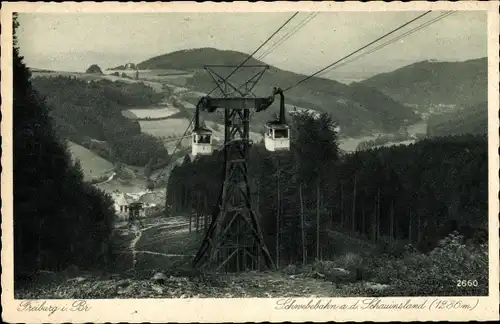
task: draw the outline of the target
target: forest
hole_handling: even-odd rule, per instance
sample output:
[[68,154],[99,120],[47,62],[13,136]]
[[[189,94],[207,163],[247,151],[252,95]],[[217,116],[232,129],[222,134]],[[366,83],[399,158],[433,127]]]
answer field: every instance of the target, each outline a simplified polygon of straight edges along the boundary
[[[14,244],[14,272],[16,285],[26,285],[39,270],[59,271],[72,267],[83,269],[106,269],[112,259],[112,252],[108,247],[111,233],[112,221],[115,217],[113,203],[110,197],[99,190],[83,181],[83,174],[79,162],[72,160],[65,143],[58,139],[50,116],[48,104],[33,87],[30,80],[30,72],[25,65],[17,47],[17,41],[14,34],[13,71],[13,143]],[[14,18],[14,30],[19,26]]]
[[130,108],[146,107],[157,103],[163,98],[163,94],[157,94],[149,87],[141,83],[130,84],[103,80],[89,82],[75,78],[58,76],[47,78],[38,77],[33,80],[34,87],[45,99],[46,103],[50,110],[50,114],[54,121],[58,135],[90,148],[87,144],[92,139],[107,142],[104,148],[91,147],[101,156],[113,162],[119,162],[130,165],[143,166],[153,159],[160,163],[164,162],[167,158],[168,152],[159,140],[150,135],[141,133],[139,122],[130,120],[121,114],[122,110]]
[[456,111],[446,113],[439,115],[434,115],[429,118],[427,126],[427,134],[430,136],[441,136],[467,134],[487,134],[488,126],[488,103],[486,101],[480,103],[462,108]]
[[[471,278],[481,283],[480,287],[467,290],[466,294],[478,295],[487,293],[488,267],[488,143],[486,134],[471,134],[423,139],[412,145],[370,149],[347,154],[338,149],[337,121],[325,111],[316,117],[306,112],[298,112],[290,117],[292,144],[289,152],[269,153],[260,142],[252,146],[248,163],[253,203],[258,211],[266,242],[280,270],[285,274],[290,268],[311,266],[324,275],[326,262],[343,258],[347,271],[353,263],[356,280],[369,279],[379,283],[391,283],[407,295],[428,295],[443,287],[456,296],[453,280]],[[104,81],[90,82],[64,77],[30,79],[30,72],[19,53],[14,35],[13,69],[14,221],[14,269],[16,285],[30,284],[33,275],[40,270],[59,271],[74,267],[91,270],[107,270],[114,265],[114,254],[110,247],[115,211],[111,197],[84,181],[80,163],[73,161],[63,137],[81,144],[96,140],[108,143],[100,152],[115,162],[145,166],[150,173],[153,160],[165,161],[168,154],[159,141],[141,133],[139,124],[121,116],[121,109],[156,104],[161,98],[145,85],[127,85]],[[192,214],[208,218],[219,195],[223,168],[223,153],[217,150],[213,155],[190,160],[187,155],[183,164],[172,169],[167,186],[167,205],[173,206],[175,215]],[[376,246],[376,253],[365,254],[363,245]],[[363,256],[365,264],[356,261],[359,255]],[[357,293],[347,291],[346,295],[353,296]],[[18,25],[14,18],[14,31]]]
[[[267,152],[261,143],[251,148],[249,161],[250,179],[253,189],[253,201],[260,214],[260,222],[269,248],[280,267],[311,264],[320,260],[332,260],[347,253],[357,252],[353,245],[347,246],[347,241],[355,240],[376,246],[379,253],[400,259],[410,248],[420,256],[435,251],[447,236],[456,235],[475,248],[482,246],[488,242],[488,152],[486,135],[470,135],[430,138],[411,145],[380,148],[345,154],[338,150],[336,124],[329,115],[323,114],[317,119],[306,113],[299,113],[292,120],[292,143],[290,152],[274,153]],[[223,155],[216,151],[213,155],[191,161],[186,156],[185,163],[172,171],[168,186],[168,203],[177,207],[178,212],[195,210],[197,215],[209,216],[220,191],[220,183],[223,167]],[[487,267],[479,271],[487,278]],[[452,263],[447,267],[454,272]]]

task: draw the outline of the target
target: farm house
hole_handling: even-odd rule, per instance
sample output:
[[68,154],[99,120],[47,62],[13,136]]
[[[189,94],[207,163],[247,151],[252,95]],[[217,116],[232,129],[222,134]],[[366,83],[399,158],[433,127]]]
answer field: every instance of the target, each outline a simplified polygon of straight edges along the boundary
[[114,197],[115,203],[115,209],[117,216],[118,219],[123,221],[128,220],[129,215],[128,214],[128,209],[131,202],[131,199],[126,197],[126,196],[123,192],[116,197]]

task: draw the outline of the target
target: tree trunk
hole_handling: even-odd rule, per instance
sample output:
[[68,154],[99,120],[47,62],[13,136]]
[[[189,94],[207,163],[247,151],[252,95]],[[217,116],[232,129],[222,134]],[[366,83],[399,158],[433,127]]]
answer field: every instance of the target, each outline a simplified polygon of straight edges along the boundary
[[302,262],[304,266],[306,263],[306,250],[305,237],[304,218],[303,198],[302,191],[302,184],[300,184],[299,189],[300,208],[301,226],[302,249]]
[[317,213],[316,228],[316,256],[317,260],[320,260],[320,209],[320,182],[318,177],[317,181],[316,196],[316,215]]
[[256,204],[257,205],[256,208],[258,212],[260,209],[260,186],[258,183],[256,187],[257,189],[257,191]]
[[377,243],[380,237],[380,190],[378,187],[377,192],[377,201],[376,220],[376,241]]
[[280,219],[280,201],[281,203],[280,196],[280,174],[279,165],[279,161],[278,159],[277,178],[277,201],[276,222],[276,233],[275,237],[276,243],[276,267],[280,268],[279,267],[280,255],[279,239],[280,225],[279,217]]
[[189,218],[189,233],[191,233],[192,229],[192,218],[193,210],[191,209],[192,210],[188,210]]
[[[394,227],[394,240],[398,241],[400,237],[400,231],[399,222],[399,218],[394,216],[394,223],[393,221]],[[395,208],[393,209],[395,210]],[[395,211],[393,212],[395,213]]]
[[408,236],[410,244],[414,243],[413,242],[412,237],[413,239],[412,232],[412,215],[410,211],[409,210],[408,215],[409,224],[408,233],[409,233]]
[[341,181],[341,198],[340,215],[340,222],[341,228],[344,228],[344,210],[343,191],[343,183]]
[[366,226],[365,212],[365,208],[366,207],[362,206],[362,216],[361,231],[361,235],[364,236],[366,232],[365,226]]
[[417,219],[417,243],[420,243],[422,238],[421,221],[421,216],[422,215],[418,214]]
[[204,198],[204,232],[206,233],[210,224],[208,224],[209,222],[209,211],[208,206],[207,195],[205,195]]
[[196,232],[199,232],[199,224],[200,206],[200,192],[197,192],[196,207],[196,211],[195,209],[196,214],[195,223]]
[[353,200],[351,224],[351,232],[354,233],[355,233],[356,227],[356,216],[355,218],[356,212],[356,173],[354,176],[353,195]]
[[41,243],[42,227],[43,219],[39,219],[39,220],[37,223],[37,228],[38,226],[37,233],[37,267],[38,269],[42,269],[43,268],[42,261],[42,254]]
[[378,201],[377,202],[377,196],[375,199],[374,207],[371,214],[370,231],[370,238],[374,243],[376,240],[376,223],[377,205]]
[[390,228],[389,231],[390,231],[389,236],[390,241],[394,240],[394,202],[392,199],[391,203],[390,212],[390,218],[389,223],[390,221],[389,228]]

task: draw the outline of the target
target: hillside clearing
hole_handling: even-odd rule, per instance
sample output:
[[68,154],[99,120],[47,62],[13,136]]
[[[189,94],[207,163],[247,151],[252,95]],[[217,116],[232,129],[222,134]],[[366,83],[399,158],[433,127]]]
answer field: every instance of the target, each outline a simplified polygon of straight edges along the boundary
[[95,185],[100,189],[108,193],[119,192],[135,193],[140,192],[146,190],[146,180],[139,179],[135,179],[125,180],[119,178],[115,178],[108,182]]
[[157,93],[163,92],[163,84],[157,81],[138,80],[116,76],[103,74],[104,75],[95,74],[91,74],[78,72],[60,71],[32,71],[32,78],[43,77],[57,77],[61,76],[66,77],[75,77],[82,80],[87,81],[109,80],[110,81],[117,82],[115,81],[126,83],[142,83],[152,88]]
[[[418,255],[409,255],[398,261],[376,253],[372,244],[363,240],[335,231],[329,231],[332,246],[342,246],[337,259],[304,266],[289,265],[277,271],[248,271],[235,274],[213,273],[202,273],[191,268],[191,261],[199,246],[204,235],[202,229],[197,233],[193,222],[192,232],[188,231],[189,221],[186,216],[142,219],[142,226],[123,226],[116,229],[113,242],[116,257],[110,272],[45,272],[38,275],[30,284],[15,291],[16,298],[72,299],[76,298],[97,299],[128,298],[234,298],[257,297],[261,298],[308,297],[349,297],[420,296],[422,292],[408,290],[409,285],[413,285],[412,278],[406,281],[392,277],[396,263],[405,261],[402,270],[409,266],[415,267],[415,261],[430,256]],[[353,269],[361,269],[356,260],[361,255],[374,256],[368,269],[375,275],[359,280],[352,277]],[[449,284],[437,289],[431,285],[435,291],[427,293],[433,296],[454,294],[447,289],[454,284]],[[476,291],[483,295],[486,291],[484,285]]]
[[[222,142],[224,139],[224,131],[223,133],[224,128],[223,124],[214,122],[212,121],[205,121],[205,123],[208,129],[209,129],[213,132],[212,134],[214,139]],[[250,139],[257,143],[259,142],[263,139],[263,135],[259,133],[250,131],[249,134]]]
[[168,119],[157,121],[139,121],[140,126],[142,132],[153,136],[161,138],[165,138],[171,136],[181,136],[184,132],[188,126],[190,121],[186,119],[182,118],[168,118]]
[[[16,290],[16,298],[179,298],[198,298],[259,297],[263,298],[278,297],[312,296],[321,297],[347,295],[346,291],[329,281],[299,274],[291,275],[276,271],[257,272],[253,271],[237,274],[206,275],[193,271],[189,265],[203,237],[203,230],[197,233],[193,227],[192,233],[188,232],[188,219],[184,217],[172,217],[168,218],[143,219],[144,227],[132,229],[124,228],[117,229],[114,241],[118,259],[112,264],[126,274],[79,273],[78,275],[63,273],[51,273],[43,275],[30,287]],[[158,281],[150,278],[157,272],[167,273],[166,278]]]
[[113,164],[84,147],[73,142],[68,141],[68,145],[73,159],[77,159],[80,161],[84,175],[84,180],[89,181],[100,178],[108,174],[113,171]]
[[153,119],[166,118],[170,116],[174,115],[180,112],[180,110],[176,108],[172,107],[162,108],[140,109],[130,109],[122,111],[122,115],[128,118],[133,119],[144,119],[149,118]]

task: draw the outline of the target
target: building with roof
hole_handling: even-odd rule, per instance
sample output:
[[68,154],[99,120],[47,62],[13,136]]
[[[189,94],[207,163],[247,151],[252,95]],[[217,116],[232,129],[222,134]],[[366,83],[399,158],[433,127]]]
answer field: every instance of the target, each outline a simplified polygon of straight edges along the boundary
[[131,202],[132,202],[124,193],[120,193],[120,194],[114,197],[115,207],[116,214],[118,219],[124,221],[128,220],[129,216],[129,207]]

